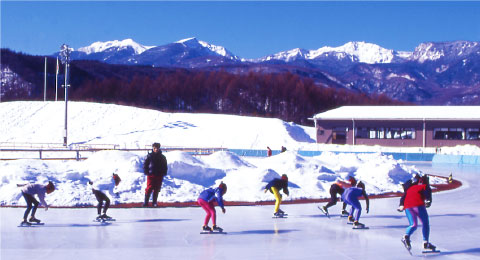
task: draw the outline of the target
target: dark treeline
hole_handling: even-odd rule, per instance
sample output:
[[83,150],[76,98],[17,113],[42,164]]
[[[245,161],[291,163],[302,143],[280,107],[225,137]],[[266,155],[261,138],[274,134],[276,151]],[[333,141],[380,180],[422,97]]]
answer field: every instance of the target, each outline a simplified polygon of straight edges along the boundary
[[316,113],[344,105],[380,105],[396,103],[384,96],[376,97],[371,97],[342,90],[317,86],[312,80],[303,79],[296,75],[290,73],[278,74],[266,74],[250,73],[246,75],[237,75],[224,72],[212,72],[179,70],[174,73],[162,73],[153,79],[147,76],[135,76],[130,82],[113,78],[85,82],[82,86],[72,93],[72,99],[100,102],[111,102],[159,109],[165,111],[200,112],[212,112],[216,113],[270,117],[274,117],[303,124],[312,124],[306,120]]
[[[376,96],[372,97],[342,89],[319,86],[313,81],[288,72],[279,74],[250,73],[246,74],[234,74],[223,71],[189,70],[183,69],[162,69],[146,67],[107,65],[102,63],[87,61],[74,61],[72,65],[70,100],[114,103],[155,109],[164,111],[177,112],[199,112],[271,117],[279,118],[286,121],[291,121],[301,124],[313,124],[308,118],[319,112],[345,105],[384,105],[401,104],[384,96]],[[34,90],[30,94],[12,95],[11,100],[38,100],[43,97],[43,66],[41,57],[27,56],[31,57],[33,65],[29,66],[21,66],[22,62],[17,59],[13,64],[10,56],[7,64],[2,59],[2,67],[6,64],[25,80],[31,82]],[[54,82],[55,74],[49,73],[49,82]],[[49,59],[48,63],[53,63],[54,68],[55,59]],[[15,86],[9,86],[9,90],[16,89]],[[5,95],[2,101],[10,99]],[[49,90],[50,97],[53,90]],[[63,95],[63,89],[59,95]],[[18,93],[22,92],[17,88]]]

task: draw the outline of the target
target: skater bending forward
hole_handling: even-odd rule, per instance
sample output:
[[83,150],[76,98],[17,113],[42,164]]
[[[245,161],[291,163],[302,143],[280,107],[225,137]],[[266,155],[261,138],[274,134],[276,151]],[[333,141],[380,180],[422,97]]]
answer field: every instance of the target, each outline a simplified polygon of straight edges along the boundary
[[[329,208],[337,204],[337,194],[341,197],[345,189],[352,186],[351,184],[339,180],[335,182],[337,183],[332,184],[329,191],[330,195],[330,201],[325,205],[321,207],[322,211],[326,214],[328,214],[328,208]],[[347,203],[343,202],[341,215],[347,215],[349,214],[346,210]]]
[[351,176],[350,181],[353,187],[347,188],[342,195],[342,200],[346,203],[351,206],[350,213],[349,211],[348,221],[353,223],[354,228],[361,228],[366,226],[358,221],[360,218],[362,209],[361,205],[359,201],[359,197],[364,196],[366,203],[366,213],[369,213],[369,199],[367,194],[365,190],[365,185],[361,181],[357,183],[357,181]]
[[269,182],[265,188],[264,192],[266,193],[268,189],[271,193],[275,194],[274,195],[276,200],[274,211],[274,216],[281,216],[285,214],[280,208],[280,205],[282,201],[282,196],[279,191],[283,189],[283,191],[287,196],[289,195],[288,184],[288,178],[286,174],[283,174],[281,178],[276,178]]
[[[40,223],[40,220],[35,218],[35,214],[39,203],[35,198],[34,195],[37,195],[39,199],[41,204],[45,207],[45,210],[48,210],[48,205],[45,201],[45,195],[51,193],[56,189],[53,183],[49,181],[47,185],[35,184],[17,185],[22,187],[22,194],[26,202],[27,207],[24,214],[23,221],[20,225],[31,225],[31,222]],[[31,211],[31,216],[27,222],[27,217]]]
[[[222,210],[225,215],[226,209],[225,211],[223,200],[223,196],[227,191],[227,185],[223,182],[216,188],[210,188],[203,191],[199,196],[197,202],[205,211],[206,215],[202,229],[204,231],[209,231],[207,232],[215,231],[222,232],[223,229],[216,225],[216,214],[214,202],[216,201]],[[211,229],[208,224],[211,218],[213,226]]]
[[[91,180],[89,183],[92,187],[92,191],[96,198],[98,202],[97,207],[97,213],[98,215],[96,219],[99,220],[107,220],[112,218],[106,214],[111,202],[109,198],[106,194],[107,190],[110,194],[114,195],[114,188],[119,185],[121,180],[118,174],[113,174],[112,177],[105,181],[96,181],[94,184]],[[102,206],[103,208],[103,215],[102,212]]]
[[406,230],[406,233],[402,239],[402,243],[403,242],[409,251],[411,247],[410,242],[410,237],[414,232],[417,228],[417,221],[419,218],[422,223],[423,245],[424,251],[435,251],[436,247],[429,242],[429,232],[430,234],[429,217],[426,208],[431,205],[432,197],[432,192],[429,183],[428,176],[424,174],[420,179],[418,183],[413,185],[406,190],[404,203],[405,213],[409,222],[409,225]]

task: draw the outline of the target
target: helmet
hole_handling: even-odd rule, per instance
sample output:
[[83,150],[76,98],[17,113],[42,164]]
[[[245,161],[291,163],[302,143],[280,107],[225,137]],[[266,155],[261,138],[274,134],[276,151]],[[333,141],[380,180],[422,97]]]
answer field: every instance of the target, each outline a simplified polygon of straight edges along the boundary
[[227,185],[225,183],[221,182],[218,188],[222,189],[222,194],[225,194],[227,191]]
[[115,182],[116,187],[121,181],[121,179],[118,174],[113,173],[113,178]]
[[357,184],[357,180],[352,176],[349,176],[347,179],[353,187],[354,186]]
[[288,176],[285,174],[284,173],[281,177],[282,180],[284,180],[288,181]]
[[419,184],[429,184],[429,179],[427,175],[423,175],[419,180]]
[[419,182],[421,178],[419,174],[418,173],[412,178],[412,182],[415,183]]
[[50,193],[54,191],[55,190],[55,186],[54,185],[50,180],[46,186],[46,189],[48,193]]

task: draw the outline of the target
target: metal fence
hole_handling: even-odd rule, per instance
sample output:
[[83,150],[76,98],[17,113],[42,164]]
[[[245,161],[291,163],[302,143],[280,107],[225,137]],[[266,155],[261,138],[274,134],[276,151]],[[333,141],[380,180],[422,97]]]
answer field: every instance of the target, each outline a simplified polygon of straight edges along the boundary
[[[60,143],[16,143],[0,142],[0,160],[32,159],[53,160],[80,160],[87,159],[92,154],[99,151],[110,150],[137,152],[144,152],[146,153],[151,150],[151,145],[145,145],[144,148],[120,148],[120,145],[112,144],[76,144],[65,147]],[[194,155],[208,155],[218,151],[226,151],[226,148],[203,148],[181,147],[162,147],[161,150],[165,152],[174,151],[182,151]]]

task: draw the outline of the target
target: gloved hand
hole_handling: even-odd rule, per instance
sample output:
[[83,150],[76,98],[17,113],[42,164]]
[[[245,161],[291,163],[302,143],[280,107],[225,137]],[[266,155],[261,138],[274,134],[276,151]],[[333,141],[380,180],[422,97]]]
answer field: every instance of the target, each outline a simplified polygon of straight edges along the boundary
[[369,211],[369,207],[366,208],[366,212],[368,215]]
[[222,208],[222,212],[225,214],[226,213],[226,209],[224,208]]
[[428,209],[430,207],[432,202],[430,200],[426,200],[428,201],[425,201],[425,205]]
[[404,205],[403,207],[402,205],[398,207],[397,210],[399,212],[403,212],[404,210]]

